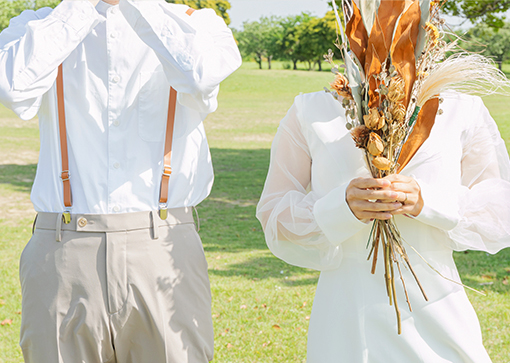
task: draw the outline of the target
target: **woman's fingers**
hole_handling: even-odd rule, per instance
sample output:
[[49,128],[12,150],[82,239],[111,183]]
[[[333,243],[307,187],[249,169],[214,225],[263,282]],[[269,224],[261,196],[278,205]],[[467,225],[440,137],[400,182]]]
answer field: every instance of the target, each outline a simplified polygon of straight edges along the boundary
[[387,188],[391,186],[391,181],[389,180],[384,179],[364,178],[356,178],[351,181],[350,186],[361,189]]
[[373,200],[371,201],[380,200],[389,201],[387,202],[398,200],[399,196],[399,193],[394,191],[390,189],[362,189],[354,188],[351,192],[351,196],[353,199],[366,200]]
[[403,207],[402,203],[396,202],[391,203],[373,202],[361,200],[356,200],[351,203],[351,207],[361,211],[370,212],[377,212],[386,211],[388,212],[397,210]]

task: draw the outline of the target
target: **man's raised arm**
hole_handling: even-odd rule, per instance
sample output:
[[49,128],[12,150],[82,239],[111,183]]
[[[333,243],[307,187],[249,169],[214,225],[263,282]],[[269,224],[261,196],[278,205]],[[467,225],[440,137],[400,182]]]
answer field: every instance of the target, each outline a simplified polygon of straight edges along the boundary
[[65,0],[53,10],[49,8],[43,8],[36,11],[29,10],[25,11],[19,16],[11,20],[9,27],[0,34],[0,91],[0,102],[11,109],[20,117],[24,119],[29,119],[35,116],[40,105],[42,95],[52,87],[56,78],[58,65],[62,63],[99,22],[100,17],[93,5],[98,0]]
[[155,51],[163,66],[165,73],[171,84],[179,93],[179,103],[195,109],[201,112],[213,112],[217,106],[216,98],[219,84],[223,80],[241,65],[241,57],[232,33],[223,20],[211,9],[205,9],[194,11],[185,5],[169,4],[163,1],[131,0],[120,0],[120,8],[125,17],[140,38]]

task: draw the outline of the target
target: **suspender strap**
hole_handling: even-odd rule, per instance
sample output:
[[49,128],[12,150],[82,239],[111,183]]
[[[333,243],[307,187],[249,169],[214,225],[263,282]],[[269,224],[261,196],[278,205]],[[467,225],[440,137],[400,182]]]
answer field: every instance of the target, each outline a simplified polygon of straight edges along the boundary
[[58,69],[57,84],[58,120],[59,118],[59,130],[61,154],[61,158],[62,168],[61,177],[63,184],[63,196],[66,212],[64,212],[64,223],[70,223],[70,214],[69,210],[72,206],[72,197],[70,181],[70,175],[69,168],[66,124],[65,111],[64,97],[63,78],[63,68],[61,64]]
[[160,197],[159,201],[160,205],[160,217],[164,220],[167,216],[167,207],[169,183],[170,176],[172,172],[171,165],[171,159],[173,136],[176,109],[177,93],[175,89],[171,87],[170,91],[167,121],[164,155],[164,166],[161,183],[160,192]]

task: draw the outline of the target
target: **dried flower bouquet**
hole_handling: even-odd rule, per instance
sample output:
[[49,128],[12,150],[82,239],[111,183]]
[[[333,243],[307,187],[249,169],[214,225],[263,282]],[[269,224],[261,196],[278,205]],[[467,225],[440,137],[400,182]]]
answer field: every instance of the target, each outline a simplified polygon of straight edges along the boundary
[[[450,89],[471,93],[475,92],[492,93],[509,84],[506,77],[493,66],[492,62],[477,54],[458,53],[447,58],[445,54],[457,48],[457,41],[445,42],[444,21],[439,15],[442,1],[418,0],[342,0],[345,22],[345,32],[334,1],[333,1],[340,37],[337,43],[344,61],[343,75],[334,63],[332,50],[324,58],[333,65],[335,79],[327,90],[341,102],[346,112],[347,126],[357,147],[364,150],[368,167],[373,177],[380,178],[400,172],[415,154],[429,135],[437,114],[443,113],[438,107],[443,100],[439,96],[442,91]],[[372,258],[372,274],[375,270],[380,249],[384,258],[385,280],[390,305],[394,305],[397,317],[398,334],[401,334],[401,317],[396,294],[395,278],[398,272],[410,312],[412,310],[401,268],[403,262],[411,272],[427,301],[427,296],[411,264],[402,239],[394,220],[375,220],[369,239],[370,253],[368,259]]]

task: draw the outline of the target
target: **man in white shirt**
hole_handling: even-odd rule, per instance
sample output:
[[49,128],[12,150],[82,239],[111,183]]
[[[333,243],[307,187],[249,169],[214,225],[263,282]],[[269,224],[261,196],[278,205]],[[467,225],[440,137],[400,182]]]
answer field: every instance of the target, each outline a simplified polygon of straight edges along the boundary
[[0,35],[0,101],[24,120],[39,116],[41,145],[39,162],[31,198],[38,215],[33,236],[22,254],[20,268],[23,302],[21,345],[26,362],[206,362],[212,359],[213,339],[207,266],[200,239],[195,230],[192,209],[209,194],[213,180],[212,164],[202,122],[206,115],[216,109],[219,83],[240,66],[241,59],[231,32],[211,9],[195,11],[184,5],[168,4],[162,0],[65,0],[53,10],[48,8],[22,12]]

